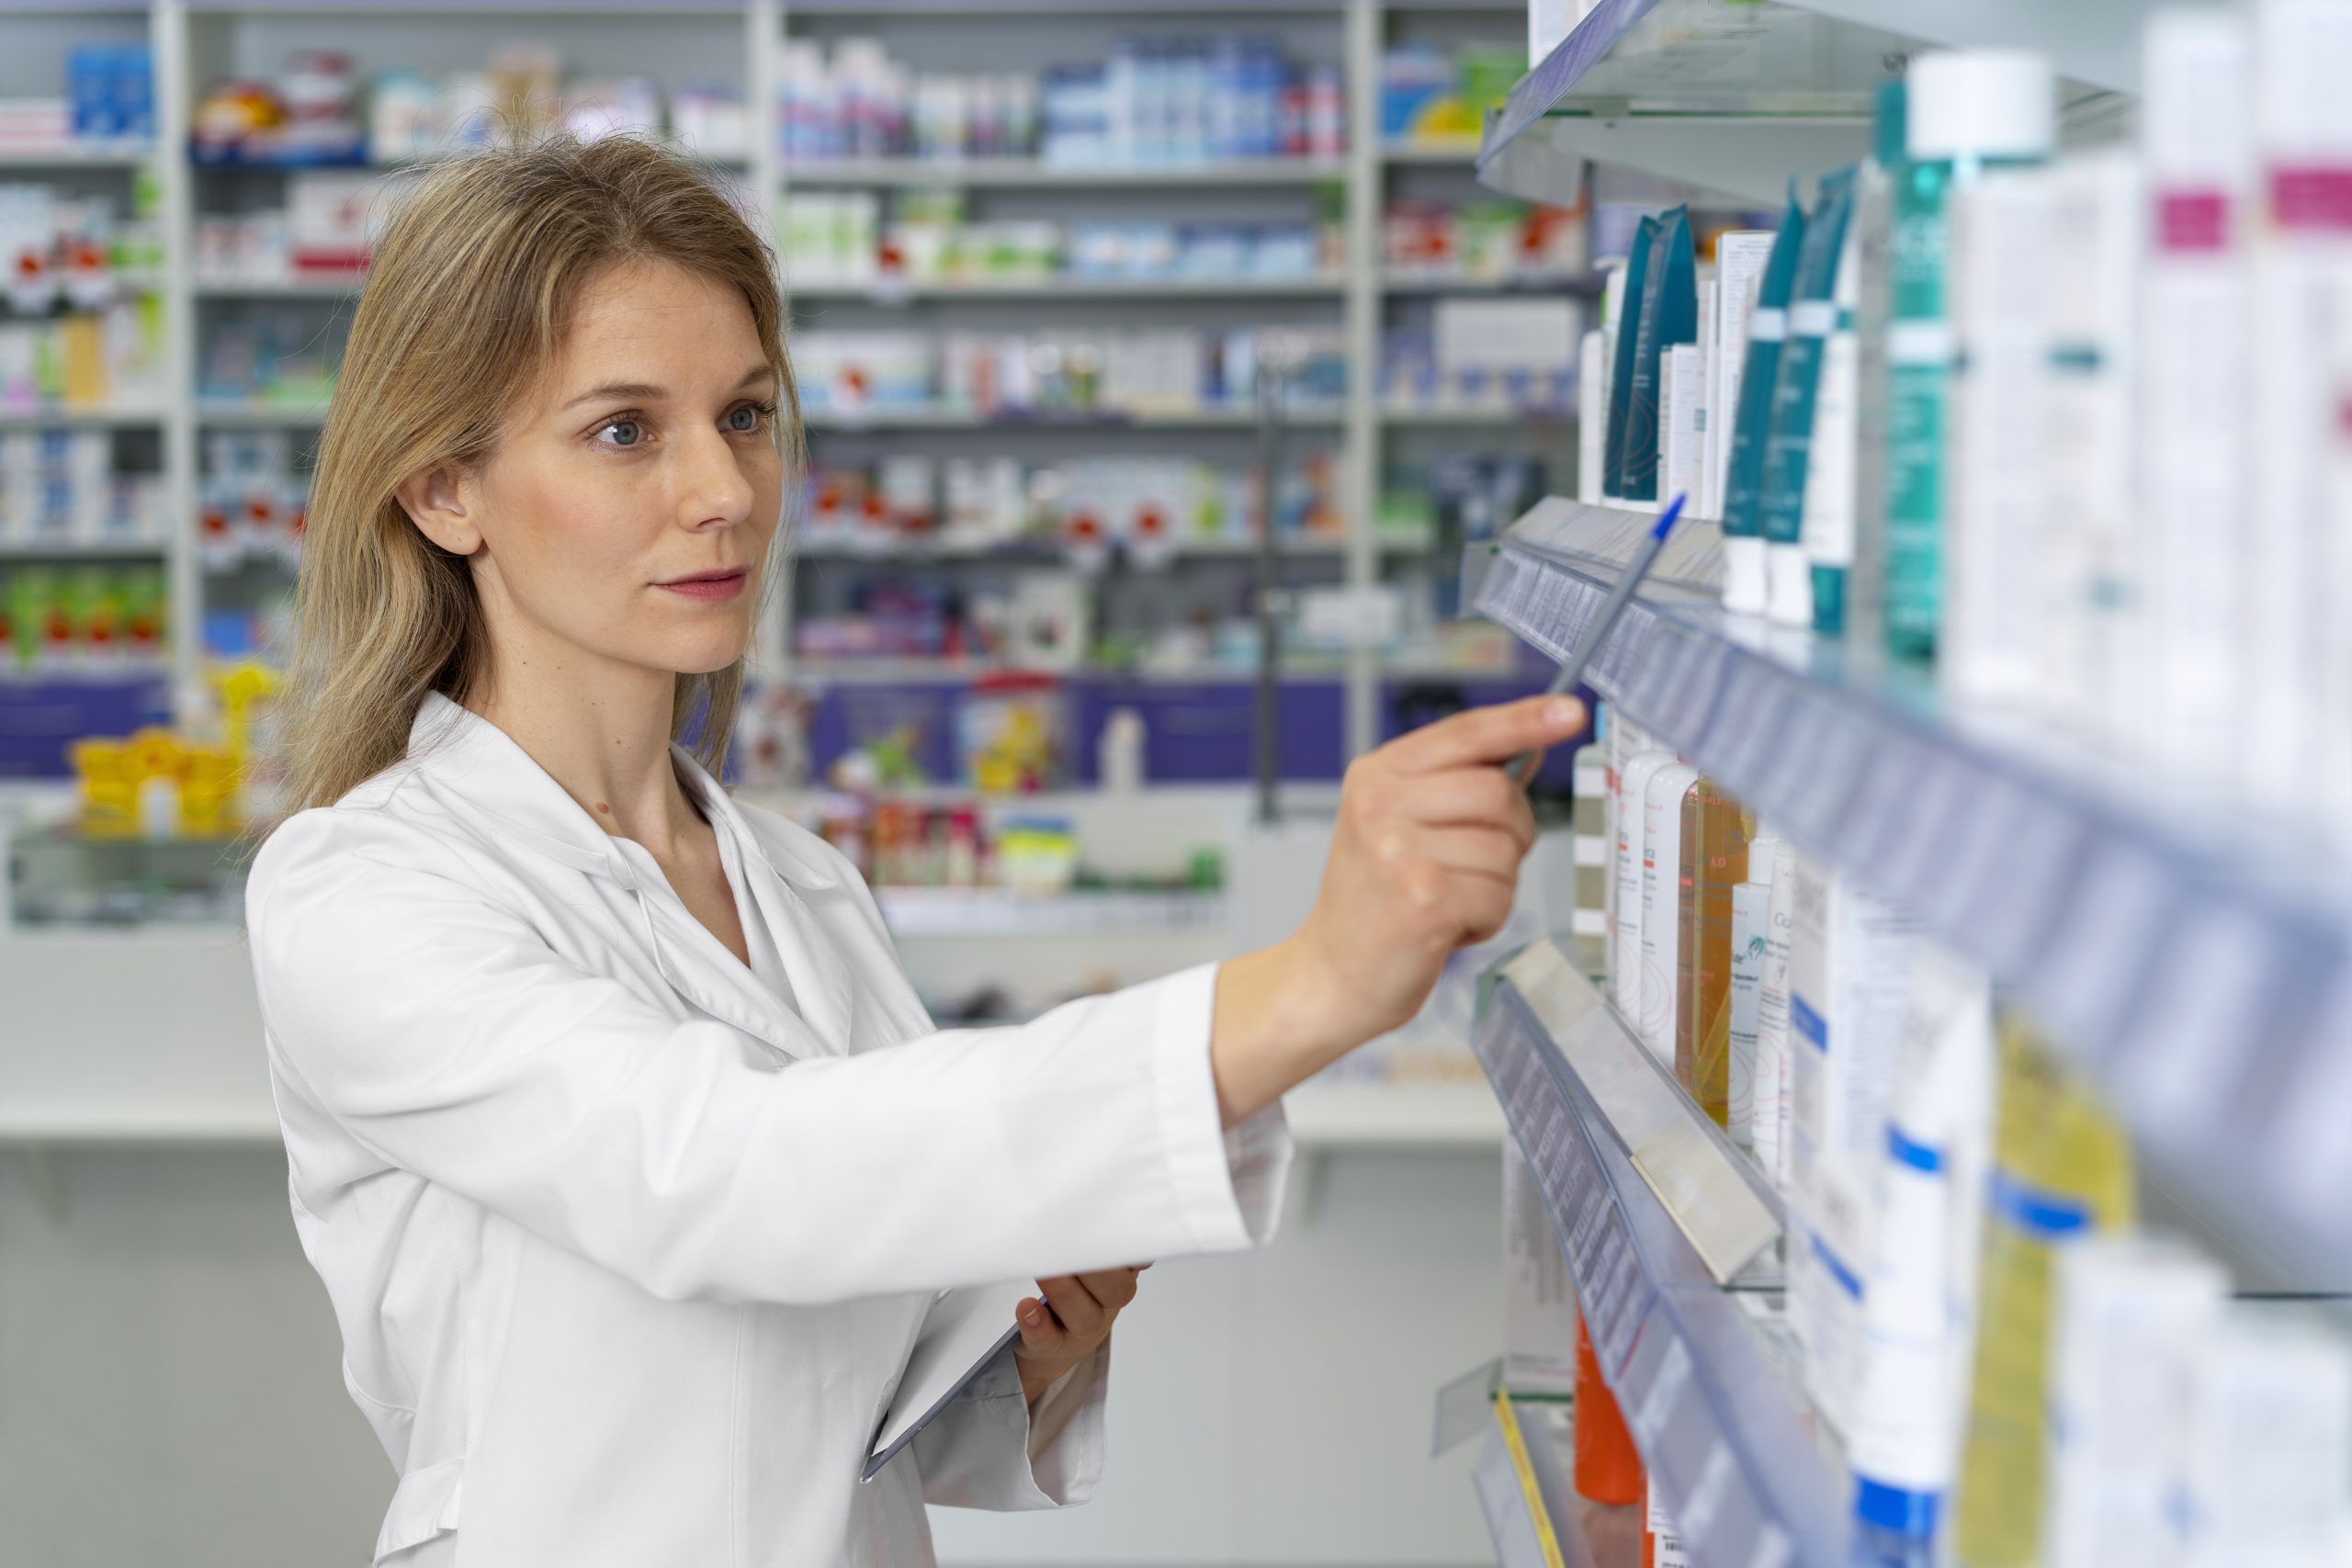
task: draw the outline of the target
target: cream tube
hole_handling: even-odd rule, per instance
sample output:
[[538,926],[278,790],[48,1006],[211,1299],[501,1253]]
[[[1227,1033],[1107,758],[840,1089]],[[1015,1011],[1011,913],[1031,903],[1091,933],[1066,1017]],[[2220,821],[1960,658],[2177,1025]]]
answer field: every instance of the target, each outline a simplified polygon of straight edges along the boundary
[[1677,761],[1656,772],[1645,787],[1642,875],[1641,986],[1637,1032],[1647,1049],[1670,1066],[1674,1061],[1681,926],[1680,847],[1683,797],[1697,782],[1697,769]]
[[1638,1032],[1640,1016],[1645,803],[1647,784],[1659,770],[1676,761],[1672,751],[1655,749],[1635,751],[1620,771],[1616,818],[1615,874],[1618,913],[1610,965],[1613,997],[1626,1021]]
[[1935,1540],[1958,1467],[1974,1313],[1973,1251],[1978,1206],[1965,1197],[1982,1184],[1989,1134],[1993,1048],[1989,989],[1983,976],[1929,950],[1917,963],[1904,1028],[1906,1076],[1887,1122],[1876,1196],[1878,1209],[1863,1303],[1861,1366],[1849,1438],[1859,1532],[1883,1560],[1899,1562],[1919,1557]]
[[[1727,1062],[1728,1092],[1726,1131],[1733,1143],[1739,1147],[1753,1147],[1758,1030],[1760,992],[1770,944],[1770,888],[1768,883],[1751,879],[1736,885],[1732,891],[1731,957]],[[1749,845],[1751,868],[1755,865],[1756,844]]]
[[1768,914],[1766,955],[1758,983],[1756,1051],[1750,1135],[1756,1163],[1776,1190],[1785,1191],[1790,1173],[1786,1134],[1790,1100],[1787,1062],[1790,1046],[1789,977],[1796,854],[1794,847],[1776,834],[1765,833],[1750,844],[1750,882],[1764,888]]

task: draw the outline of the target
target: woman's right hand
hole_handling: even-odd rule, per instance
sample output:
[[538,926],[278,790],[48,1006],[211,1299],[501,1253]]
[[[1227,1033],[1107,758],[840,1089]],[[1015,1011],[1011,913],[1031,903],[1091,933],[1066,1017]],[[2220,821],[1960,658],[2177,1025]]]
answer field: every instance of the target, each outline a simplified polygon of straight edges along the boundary
[[1218,974],[1211,1046],[1212,1063],[1226,1125],[1243,1120],[1347,1052],[1405,1023],[1421,1010],[1453,952],[1495,935],[1510,916],[1520,864],[1535,839],[1532,818],[1523,792],[1498,765],[1519,752],[1551,746],[1582,730],[1583,706],[1573,698],[1543,696],[1462,713],[1408,734],[1358,759],[1347,772],[1332,846],[1316,905],[1298,931],[1281,943],[1227,962]]

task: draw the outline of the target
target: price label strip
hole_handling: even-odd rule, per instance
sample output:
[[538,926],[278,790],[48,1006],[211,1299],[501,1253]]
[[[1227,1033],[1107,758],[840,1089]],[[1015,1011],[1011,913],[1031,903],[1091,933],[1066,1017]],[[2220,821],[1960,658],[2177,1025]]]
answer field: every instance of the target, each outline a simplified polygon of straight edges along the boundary
[[1551,1519],[1513,1404],[1508,1394],[1498,1393],[1492,1404],[1528,1516],[1547,1568],[1566,1568],[1566,1562],[1554,1523]]
[[1486,1004],[1472,1041],[1551,1212],[1601,1365],[1666,1500],[1688,1499],[1679,1517],[1694,1562],[1709,1567],[1794,1561],[1799,1538],[1826,1548],[1843,1521],[1843,1506],[1828,1476],[1817,1473],[1792,1410],[1721,1404],[1725,1387],[1757,1390],[1772,1376],[1736,1307],[1714,1289],[1702,1261],[1611,1131],[1562,1043],[1577,1026],[1554,998],[1546,977],[1553,966],[1538,947],[1516,957]]

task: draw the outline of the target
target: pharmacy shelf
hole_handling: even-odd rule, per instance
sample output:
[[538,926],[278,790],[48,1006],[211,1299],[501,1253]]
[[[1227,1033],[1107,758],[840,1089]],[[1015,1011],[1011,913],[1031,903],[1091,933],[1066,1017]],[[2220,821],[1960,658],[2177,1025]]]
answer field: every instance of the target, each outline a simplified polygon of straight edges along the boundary
[[323,403],[299,407],[254,404],[221,399],[198,399],[196,405],[196,421],[201,425],[228,428],[286,429],[317,429],[323,425],[327,411]]
[[1306,297],[1336,297],[1345,286],[1340,276],[1109,278],[1059,276],[1018,278],[915,283],[901,280],[801,284],[788,288],[789,301],[854,300],[881,305],[920,301],[970,299],[1002,300],[1084,299],[1168,300]]
[[170,542],[157,539],[35,540],[0,539],[0,560],[63,560],[132,558],[159,558],[168,555],[174,547]]
[[[2045,726],[1953,706],[1923,671],[1876,658],[1873,650],[1726,615],[1708,589],[1721,556],[1709,524],[1678,533],[1665,582],[1657,574],[1600,648],[1587,684],[1806,848],[1917,915],[1932,936],[1979,965],[2050,1028],[2069,1055],[2100,1082],[2161,1176],[2267,1254],[2331,1280],[2352,1247],[2352,1145],[2337,1111],[2352,1094],[2352,914],[2335,863],[2285,829],[2255,818],[2224,834],[2127,761],[2102,756]],[[1476,608],[1555,658],[1579,636],[1652,516],[1552,500],[1487,546]]]
[[1482,1083],[1411,1085],[1308,1084],[1288,1093],[1283,1104],[1295,1139],[1303,1147],[1331,1151],[1353,1149],[1419,1149],[1431,1152],[1467,1151],[1498,1148],[1504,1133],[1504,1121],[1490,1091]]
[[1563,1410],[1539,1403],[1519,1404],[1506,1393],[1494,1395],[1494,1420],[1485,1435],[1471,1476],[1499,1568],[1591,1568],[1594,1560],[1577,1521],[1576,1499],[1562,1446],[1568,1439]]
[[1111,933],[1146,933],[1190,930],[1224,923],[1227,907],[1223,895],[1212,892],[1073,892],[1057,895],[1031,895],[995,889],[933,887],[884,887],[875,891],[885,922],[897,938],[1046,936]]
[[[1025,540],[979,547],[951,547],[912,539],[889,539],[871,544],[851,539],[804,537],[791,547],[798,560],[847,561],[898,566],[916,561],[931,564],[967,562],[984,564],[1066,559],[1075,553],[1072,547],[1058,539]],[[1180,540],[1168,546],[1165,553],[1178,558],[1254,558],[1259,547],[1251,539],[1211,540]],[[1344,554],[1351,545],[1345,538],[1313,537],[1281,539],[1278,553],[1288,558],[1336,557]],[[1425,535],[1403,536],[1375,535],[1374,548],[1382,553],[1399,556],[1428,554],[1434,542]],[[1122,550],[1133,555],[1134,546],[1122,543]]]
[[130,1100],[103,1106],[14,1104],[0,1107],[0,1145],[153,1145],[210,1146],[276,1144],[281,1136],[273,1104],[265,1100],[250,1103],[226,1102],[209,1105],[161,1102],[144,1105]]
[[1380,287],[1387,293],[1398,295],[1478,295],[1526,293],[1598,298],[1605,287],[1605,276],[1597,273],[1510,276],[1491,277],[1390,272],[1383,276]]
[[788,186],[956,186],[1083,187],[1286,186],[1343,180],[1349,172],[1344,161],[1271,158],[1192,164],[1125,166],[1050,164],[1034,160],[1007,158],[956,161],[916,159],[847,160],[785,165],[783,175]]
[[[784,678],[802,680],[820,685],[965,684],[1001,675],[1046,674],[1064,681],[1087,681],[1190,686],[1219,684],[1254,685],[1255,671],[1237,665],[1221,664],[1173,669],[1157,668],[1110,669],[1089,666],[1069,670],[1035,670],[966,660],[924,657],[820,659],[796,656],[783,672]],[[1383,678],[1471,681],[1510,676],[1512,670],[1385,661],[1374,666]],[[1323,662],[1286,654],[1282,669],[1283,682],[1343,680],[1347,671],[1335,659]]]
[[0,171],[43,171],[85,169],[115,169],[132,172],[147,165],[154,155],[152,148],[127,148],[106,144],[71,144],[49,147],[0,147]]
[[1493,427],[1521,424],[1557,424],[1574,422],[1577,412],[1569,407],[1458,405],[1422,405],[1394,403],[1382,406],[1378,415],[1385,423],[1402,426]]
[[[118,1105],[0,1105],[0,1145],[226,1145],[277,1143],[281,1135],[273,1107],[266,1100],[246,1104],[195,1105],[124,1103]],[[1488,1110],[1486,1126],[1453,1107],[1450,1097],[1434,1105],[1423,1102],[1422,1090],[1372,1090],[1399,1102],[1378,1112],[1361,1113],[1351,1106],[1326,1104],[1324,1090],[1295,1090],[1284,1102],[1295,1146],[1315,1154],[1458,1152],[1494,1148],[1501,1136],[1500,1119],[1483,1088],[1476,1092]]]
[[[1076,280],[922,294],[922,299],[1048,301],[1075,296],[1147,324],[1192,316],[1221,299],[1235,310],[1325,310],[1342,330],[1353,400],[1293,414],[1293,443],[1336,459],[1338,489],[1376,495],[1396,422],[1460,430],[1460,445],[1527,440],[1517,421],[1464,412],[1385,414],[1360,390],[1375,384],[1380,344],[1379,220],[1391,164],[1469,165],[1469,144],[1384,146],[1366,136],[1332,159],[1260,159],[1203,165],[1066,168],[1034,160],[880,160],[786,164],[772,131],[779,45],[812,10],[775,0],[422,0],[401,8],[424,19],[500,13],[531,19],[562,44],[578,16],[687,18],[709,44],[712,73],[740,81],[757,130],[740,164],[745,185],[777,213],[797,187],[986,186],[1130,217],[1136,194],[1182,201],[1199,220],[1258,221],[1305,217],[1303,205],[1343,188],[1350,231],[1343,271],[1310,279],[1122,280],[1082,294]],[[209,82],[208,61],[254,17],[305,18],[338,30],[344,18],[382,17],[383,0],[176,0],[170,5],[99,2],[151,22],[160,122],[144,145],[13,146],[0,151],[0,176],[85,184],[107,168],[153,173],[164,251],[155,288],[197,309],[164,312],[167,401],[155,411],[0,414],[0,426],[146,425],[160,433],[167,514],[185,519],[197,512],[204,435],[220,430],[285,430],[310,440],[322,423],[324,399],[281,403],[207,400],[198,383],[209,317],[239,301],[300,303],[347,315],[358,279],[210,276],[190,242],[207,214],[244,209],[290,160],[258,160],[250,170],[196,155],[189,110]],[[820,446],[866,432],[875,446],[969,445],[1031,429],[1039,451],[1117,451],[1132,429],[1138,444],[1242,444],[1255,427],[1254,411],[1246,408],[1125,419],[997,419],[939,412],[810,419]],[[1236,28],[1279,14],[1318,34],[1309,54],[1339,64],[1355,125],[1374,123],[1382,45],[1393,16],[1462,13],[1461,35],[1512,40],[1522,24],[1516,0],[1210,0],[1190,10]],[[831,0],[831,14],[846,18],[878,13],[1001,18],[1009,61],[1109,30],[1148,30],[1166,11],[1143,0],[985,0],[977,13],[968,0]],[[170,576],[174,667],[182,690],[199,690],[209,591],[188,535],[175,545]],[[1343,733],[1353,750],[1378,739],[1376,661],[1366,653],[1350,662]],[[1346,581],[1363,587],[1378,581],[1384,544],[1339,552]],[[80,0],[0,0],[0,12],[77,12]],[[788,615],[764,626],[763,652],[780,656],[789,640]],[[875,299],[875,295],[805,290],[808,299]]]
[[[1825,1568],[1849,1562],[1847,1500],[1805,1429],[1804,1400],[1783,1382],[1733,1292],[1724,1290],[1679,1223],[1703,1212],[1702,1201],[1672,1208],[1637,1167],[1633,1150],[1659,1129],[1620,1125],[1604,1113],[1595,1091],[1611,1092],[1577,1071],[1576,1061],[1623,1066],[1647,1055],[1559,947],[1545,942],[1506,963],[1479,1018],[1473,1043],[1538,1184],[1566,1256],[1602,1373],[1625,1415],[1649,1478],[1673,1514],[1696,1568],[1745,1568],[1760,1562]],[[1681,1131],[1703,1140],[1698,1112],[1692,1108]]]
[[[933,407],[897,407],[861,411],[804,410],[804,424],[811,431],[963,430],[1016,431],[1035,429],[1114,430],[1124,428],[1209,429],[1250,429],[1258,423],[1255,410],[1246,407],[1165,411],[1000,413]],[[1338,425],[1343,413],[1336,408],[1291,410],[1285,416],[1288,424]]]
[[1419,165],[1433,164],[1468,166],[1474,163],[1480,150],[1480,141],[1474,136],[1453,141],[1388,142],[1381,148],[1379,156],[1383,163],[1399,165]]
[[145,404],[116,407],[68,407],[0,410],[0,430],[40,428],[134,428],[162,425],[165,417],[159,409]]
[[316,299],[340,300],[356,299],[365,282],[364,274],[322,277],[268,278],[198,277],[193,287],[198,298],[278,299]]
[[1785,0],[1792,6],[1837,23],[1946,48],[2029,48],[2049,58],[2057,73],[2072,82],[2115,91],[2137,92],[2139,66],[2137,45],[2145,19],[2167,0],[2071,0],[2058,6],[2042,0],[1974,0],[1958,6],[1942,0]]
[[1874,94],[1910,55],[1928,46],[2022,45],[2049,55],[2064,82],[2067,119],[2084,121],[2137,79],[2131,44],[2154,0],[2099,0],[2082,6],[2051,6],[2026,0],[1952,6],[1931,0],[1771,0],[1735,5],[1723,0],[1604,0],[1521,81],[1488,124],[1476,164],[1489,187],[1537,199],[1566,199],[1584,159],[1636,169],[1763,205],[1778,205],[1790,180],[1850,164],[1867,149]]

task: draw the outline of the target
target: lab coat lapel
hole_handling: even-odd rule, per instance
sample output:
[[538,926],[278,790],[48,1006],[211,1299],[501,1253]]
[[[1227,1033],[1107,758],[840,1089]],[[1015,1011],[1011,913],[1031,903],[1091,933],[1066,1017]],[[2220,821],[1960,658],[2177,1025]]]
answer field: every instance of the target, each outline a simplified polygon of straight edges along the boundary
[[819,864],[790,856],[779,866],[768,847],[744,818],[734,802],[684,747],[673,748],[683,775],[695,790],[716,830],[731,835],[753,905],[773,940],[806,1032],[822,1043],[823,1054],[846,1055],[853,1052],[854,988],[848,965],[808,903],[808,897],[835,889],[834,874]]
[[[783,885],[766,852],[725,793],[684,747],[671,749],[684,781],[696,792],[718,831],[731,834],[799,1005],[799,1016],[765,990],[675,898],[648,896],[661,873],[639,847],[609,835],[503,731],[438,693],[427,694],[412,725],[409,763],[539,851],[570,866],[610,879],[631,892],[643,913],[657,964],[671,987],[702,1010],[794,1058],[849,1053],[852,988],[846,966],[798,894]],[[785,871],[815,893],[833,886],[832,875],[821,865],[793,861]]]
[[[755,1037],[780,1053],[799,1060],[840,1053],[807,1016],[800,1016],[757,985],[748,970],[697,925],[693,931],[680,930],[668,938],[655,932],[655,951],[663,976],[674,990],[706,1013]],[[787,960],[786,969],[798,998],[801,984]],[[675,919],[664,908],[656,923],[673,924]],[[781,951],[787,938],[778,931],[775,936]]]
[[829,1055],[852,1054],[854,991],[847,964],[804,899],[784,884],[761,852],[759,845],[746,835],[742,842],[744,865],[754,902],[773,938],[804,1024],[825,1046]]

